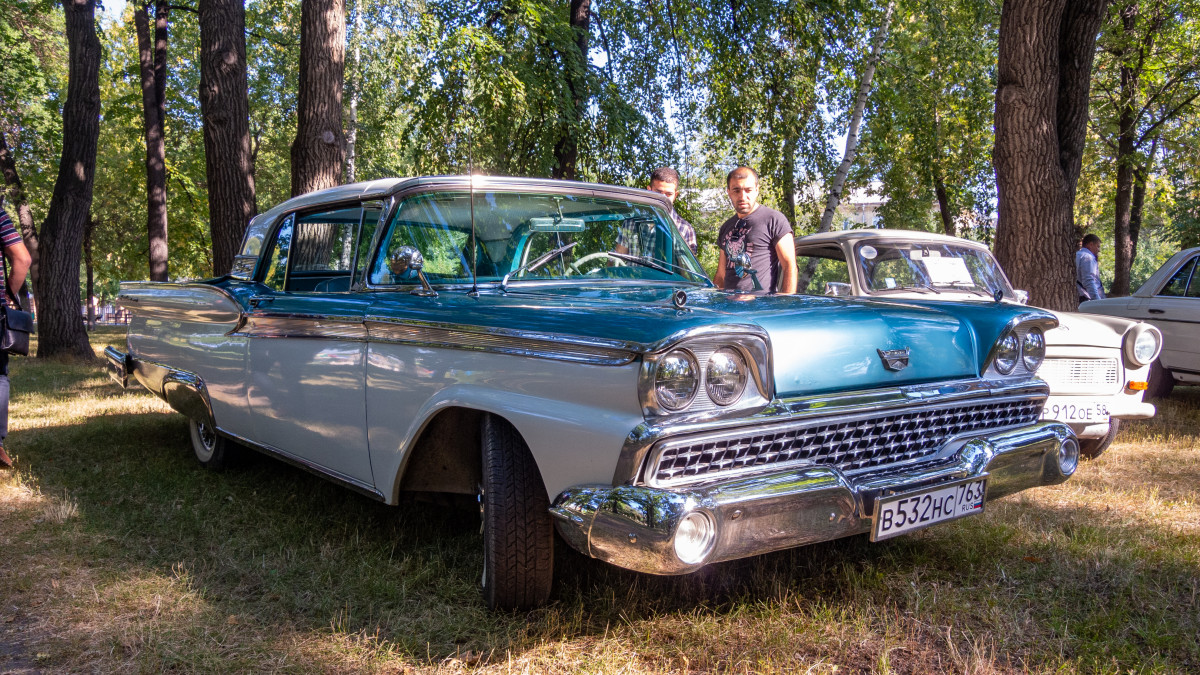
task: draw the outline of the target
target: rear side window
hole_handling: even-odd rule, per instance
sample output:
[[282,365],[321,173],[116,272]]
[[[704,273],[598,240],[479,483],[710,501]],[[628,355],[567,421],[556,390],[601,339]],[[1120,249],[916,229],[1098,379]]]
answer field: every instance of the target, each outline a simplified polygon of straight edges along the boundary
[[[1192,258],[1183,266],[1179,270],[1168,282],[1159,293],[1160,296],[1168,296],[1181,297],[1188,294],[1188,281],[1191,278],[1196,259]],[[1200,292],[1200,284],[1192,284],[1198,287],[1194,293]]]
[[323,292],[349,290],[359,243],[358,236],[363,210],[360,205],[329,210],[291,215],[281,225],[273,243],[263,283],[277,291],[300,292]]

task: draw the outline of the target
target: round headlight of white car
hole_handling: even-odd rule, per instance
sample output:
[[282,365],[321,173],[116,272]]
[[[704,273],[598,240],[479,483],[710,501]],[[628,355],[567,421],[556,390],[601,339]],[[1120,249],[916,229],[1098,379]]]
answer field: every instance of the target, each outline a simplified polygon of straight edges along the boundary
[[706,389],[709,396],[714,403],[721,406],[727,406],[737,401],[745,389],[748,378],[748,371],[745,360],[741,353],[734,348],[724,347],[714,352],[709,358],[706,369]]
[[658,403],[667,410],[672,412],[681,410],[690,404],[697,393],[699,382],[699,369],[696,359],[690,352],[681,349],[669,352],[660,359],[655,372],[654,389]]
[[1000,374],[1007,375],[1013,372],[1020,357],[1020,343],[1016,334],[1010,331],[1005,334],[996,344],[993,364]]
[[1147,325],[1141,325],[1128,332],[1125,337],[1126,353],[1133,365],[1141,367],[1151,363],[1158,355],[1161,345],[1161,337],[1157,329]]
[[694,511],[684,516],[677,527],[674,539],[674,546],[675,552],[680,561],[687,564],[693,564],[701,562],[705,559],[711,550],[716,537],[716,526],[709,515],[701,511]]
[[1040,328],[1031,328],[1022,340],[1021,352],[1023,365],[1030,373],[1034,373],[1042,363],[1045,357],[1046,349],[1046,343],[1044,334]]

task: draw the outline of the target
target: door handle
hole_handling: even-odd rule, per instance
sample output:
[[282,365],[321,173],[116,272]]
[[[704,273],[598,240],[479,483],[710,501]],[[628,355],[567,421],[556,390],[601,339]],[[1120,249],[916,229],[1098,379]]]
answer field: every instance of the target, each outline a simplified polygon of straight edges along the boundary
[[275,296],[267,295],[254,295],[249,298],[249,304],[253,307],[257,307],[261,304],[267,304],[273,302]]
[[1166,310],[1158,309],[1153,309],[1153,308],[1148,310],[1148,313],[1153,314],[1164,314]]

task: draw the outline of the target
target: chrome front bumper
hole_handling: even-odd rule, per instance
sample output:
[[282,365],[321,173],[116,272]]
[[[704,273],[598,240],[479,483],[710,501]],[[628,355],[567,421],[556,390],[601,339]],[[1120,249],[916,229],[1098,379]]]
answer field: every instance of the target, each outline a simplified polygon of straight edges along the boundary
[[[1058,422],[1047,422],[975,438],[964,443],[950,458],[913,467],[847,475],[830,466],[810,466],[671,489],[636,486],[578,486],[558,495],[551,510],[561,536],[580,552],[624,568],[653,574],[679,574],[691,572],[708,563],[736,559],[871,531],[876,498],[946,484],[972,477],[988,476],[988,501],[1032,487],[1062,483],[1074,472],[1076,461],[1066,461],[1060,467],[1060,453],[1077,456],[1077,444],[1070,428]],[[704,560],[685,564],[675,553],[674,538],[681,520],[694,511],[703,511],[716,526],[715,541]]]

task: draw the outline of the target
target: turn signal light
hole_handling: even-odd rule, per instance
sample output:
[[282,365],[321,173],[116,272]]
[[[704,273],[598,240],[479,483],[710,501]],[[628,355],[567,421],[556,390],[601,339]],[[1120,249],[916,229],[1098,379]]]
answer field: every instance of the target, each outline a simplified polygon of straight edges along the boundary
[[1128,390],[1135,391],[1144,391],[1148,389],[1148,382],[1144,381],[1129,381],[1126,386]]

